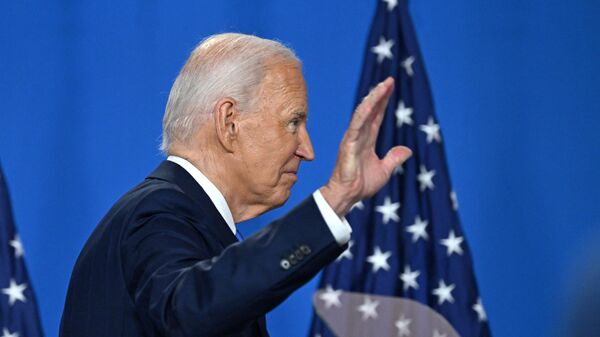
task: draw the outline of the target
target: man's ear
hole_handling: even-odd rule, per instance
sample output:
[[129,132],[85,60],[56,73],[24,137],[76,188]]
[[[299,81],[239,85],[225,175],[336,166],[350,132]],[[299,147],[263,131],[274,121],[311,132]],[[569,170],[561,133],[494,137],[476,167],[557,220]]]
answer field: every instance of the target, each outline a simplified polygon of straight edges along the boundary
[[233,145],[238,136],[239,128],[239,112],[236,106],[237,102],[231,98],[227,97],[219,100],[215,106],[214,120],[217,136],[222,146],[229,152],[233,152]]

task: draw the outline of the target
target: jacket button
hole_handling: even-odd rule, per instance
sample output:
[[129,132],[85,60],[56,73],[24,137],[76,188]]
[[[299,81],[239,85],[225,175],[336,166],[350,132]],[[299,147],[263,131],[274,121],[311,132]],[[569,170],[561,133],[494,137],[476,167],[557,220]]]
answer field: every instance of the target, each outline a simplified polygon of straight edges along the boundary
[[288,270],[290,267],[290,262],[288,260],[284,259],[282,259],[280,263],[280,265],[284,270]]
[[311,250],[309,246],[305,245],[301,245],[300,248],[301,251],[306,255],[310,254],[311,252]]
[[304,255],[300,249],[297,249],[295,252],[295,256],[299,261],[303,259],[304,257]]
[[294,265],[298,262],[295,255],[294,254],[290,254],[288,257],[289,262],[293,265]]

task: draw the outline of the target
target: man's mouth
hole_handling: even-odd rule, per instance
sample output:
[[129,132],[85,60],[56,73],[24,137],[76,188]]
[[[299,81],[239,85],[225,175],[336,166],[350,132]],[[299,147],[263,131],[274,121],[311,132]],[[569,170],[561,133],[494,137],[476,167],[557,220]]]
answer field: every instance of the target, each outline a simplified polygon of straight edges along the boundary
[[290,176],[293,180],[297,180],[297,171],[293,170],[289,170],[284,172],[284,175]]

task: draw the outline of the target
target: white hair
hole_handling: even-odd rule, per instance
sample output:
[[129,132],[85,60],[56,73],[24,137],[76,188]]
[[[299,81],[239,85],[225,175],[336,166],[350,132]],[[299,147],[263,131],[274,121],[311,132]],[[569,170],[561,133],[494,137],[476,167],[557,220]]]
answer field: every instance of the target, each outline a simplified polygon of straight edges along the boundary
[[251,35],[232,33],[226,33],[210,36],[203,40],[193,51],[178,75],[171,89],[163,118],[163,128],[162,143],[160,148],[163,153],[167,153],[173,141],[188,144],[197,128],[211,116],[214,108],[219,99],[226,97],[232,98],[237,101],[239,111],[251,110],[258,89],[268,66],[278,60],[300,65],[300,61],[291,49],[276,41],[261,38]]

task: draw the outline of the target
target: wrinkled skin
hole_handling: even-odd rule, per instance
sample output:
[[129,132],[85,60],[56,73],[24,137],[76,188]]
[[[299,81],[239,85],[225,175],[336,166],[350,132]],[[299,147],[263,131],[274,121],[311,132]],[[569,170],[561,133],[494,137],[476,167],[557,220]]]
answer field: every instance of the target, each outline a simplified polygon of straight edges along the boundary
[[286,64],[281,64],[271,68],[264,79],[258,95],[259,99],[255,105],[256,110],[242,115],[239,124],[239,133],[235,147],[237,154],[236,171],[244,185],[246,197],[251,204],[263,204],[269,209],[282,205],[289,197],[291,188],[297,179],[297,174],[301,160],[314,160],[314,153],[306,126],[308,114],[308,108],[306,86],[300,68]]
[[327,184],[320,189],[324,197],[340,217],[345,215],[353,204],[362,199],[372,196],[388,181],[395,167],[407,160],[412,154],[411,150],[403,146],[396,146],[390,149],[384,158],[380,160],[375,151],[375,147],[378,133],[388,102],[393,90],[394,82],[392,78],[387,78],[386,80],[378,84],[358,106],[340,145],[337,161],[332,175]]
[[[248,111],[243,111],[235,99],[226,96],[216,104],[212,123],[205,124],[197,133],[191,145],[175,144],[170,148],[170,153],[186,158],[202,171],[224,196],[232,212],[235,222],[246,221],[283,204],[288,199],[301,162],[314,160],[314,153],[306,126],[308,111],[306,86],[299,65],[282,62],[270,65],[256,95],[257,99]],[[345,215],[353,204],[376,193],[389,179],[395,167],[410,157],[411,150],[402,146],[392,147],[384,158],[380,159],[375,152],[375,144],[386,107],[394,86],[394,79],[388,78],[373,89],[357,108],[340,145],[336,164],[332,175],[326,185],[320,188],[322,195],[339,217]]]

